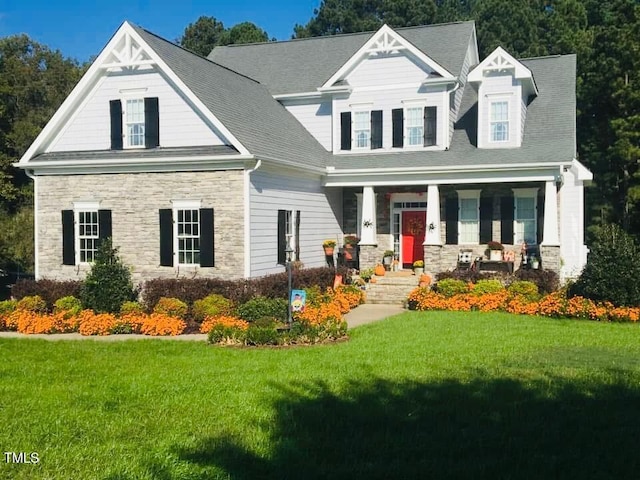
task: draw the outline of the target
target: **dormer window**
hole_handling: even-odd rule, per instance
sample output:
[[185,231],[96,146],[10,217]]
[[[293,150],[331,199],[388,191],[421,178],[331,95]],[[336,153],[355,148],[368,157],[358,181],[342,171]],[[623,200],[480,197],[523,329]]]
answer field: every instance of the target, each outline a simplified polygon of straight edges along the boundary
[[490,140],[493,142],[505,142],[509,141],[509,101],[493,101],[490,105]]

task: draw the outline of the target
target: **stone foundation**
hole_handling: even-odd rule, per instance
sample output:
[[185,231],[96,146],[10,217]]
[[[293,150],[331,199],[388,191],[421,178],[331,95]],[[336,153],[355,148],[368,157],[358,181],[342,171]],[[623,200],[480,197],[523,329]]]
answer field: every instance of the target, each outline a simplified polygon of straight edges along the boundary
[[383,249],[381,253],[377,245],[361,245],[359,248],[359,266],[361,270],[375,267],[379,263],[381,263]]
[[541,263],[542,269],[555,271],[556,273],[560,274],[560,246],[550,246],[540,245]]

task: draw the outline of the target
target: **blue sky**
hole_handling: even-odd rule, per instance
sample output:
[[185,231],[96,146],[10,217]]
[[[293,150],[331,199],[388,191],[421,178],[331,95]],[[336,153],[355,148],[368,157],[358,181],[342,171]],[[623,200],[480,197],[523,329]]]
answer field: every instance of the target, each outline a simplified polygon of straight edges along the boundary
[[180,37],[186,26],[202,15],[215,17],[229,27],[244,21],[250,21],[267,31],[270,36],[281,40],[290,39],[295,23],[306,24],[313,15],[313,10],[319,6],[321,0],[231,0],[227,1],[181,0],[109,0],[82,1],[78,0],[0,0],[0,37],[26,32],[33,39],[80,61],[86,61],[93,55],[97,55],[124,20],[128,20],[172,41]]

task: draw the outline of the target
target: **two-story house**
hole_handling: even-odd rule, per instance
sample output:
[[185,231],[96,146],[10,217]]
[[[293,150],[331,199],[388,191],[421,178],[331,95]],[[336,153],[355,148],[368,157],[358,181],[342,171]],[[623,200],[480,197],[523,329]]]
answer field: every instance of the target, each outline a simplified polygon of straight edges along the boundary
[[583,234],[584,186],[593,176],[576,158],[575,55],[517,60],[499,47],[485,59],[479,59],[474,22],[394,29],[385,26],[375,32],[215,48],[206,60],[143,29],[124,22],[18,164],[34,179],[36,222],[36,276],[73,279],[86,273],[101,238],[111,237],[137,280],[159,277],[198,276],[252,277],[282,271],[287,243],[306,267],[325,265],[322,240],[352,234],[359,236],[361,266],[373,266],[391,248],[406,267],[421,258],[432,273],[455,267],[460,249],[470,249],[482,256],[488,240],[496,240],[517,251],[522,243],[539,244],[544,267],[559,271],[564,278],[575,276],[587,262]]

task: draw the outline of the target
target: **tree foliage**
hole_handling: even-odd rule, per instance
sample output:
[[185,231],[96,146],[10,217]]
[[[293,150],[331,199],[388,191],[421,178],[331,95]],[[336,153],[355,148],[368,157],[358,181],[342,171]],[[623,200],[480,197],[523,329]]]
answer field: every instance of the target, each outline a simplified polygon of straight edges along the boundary
[[213,17],[207,16],[201,16],[193,23],[188,25],[178,42],[183,47],[202,56],[208,56],[212,49],[216,46],[234,44],[241,44],[270,41],[267,32],[250,22],[242,22],[228,29],[224,27],[222,22]]
[[633,238],[617,225],[611,224],[597,228],[595,239],[590,251],[587,264],[578,280],[571,288],[571,293],[598,301],[608,301],[617,306],[636,306],[640,305],[640,260],[640,248]]

